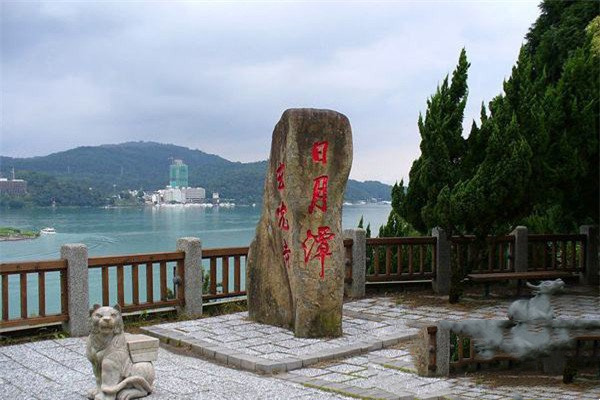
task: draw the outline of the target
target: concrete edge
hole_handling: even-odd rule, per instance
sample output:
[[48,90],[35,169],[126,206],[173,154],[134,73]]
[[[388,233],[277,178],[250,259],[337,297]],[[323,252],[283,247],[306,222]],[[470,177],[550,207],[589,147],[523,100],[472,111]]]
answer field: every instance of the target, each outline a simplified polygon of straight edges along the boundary
[[201,356],[221,363],[228,366],[261,374],[271,375],[283,373],[310,366],[317,363],[355,356],[395,345],[403,341],[409,340],[417,336],[417,334],[394,334],[367,341],[361,341],[351,345],[342,346],[317,353],[309,354],[296,357],[290,357],[279,360],[271,360],[246,354],[234,349],[217,344],[190,337],[181,332],[171,329],[167,329],[156,326],[139,328],[145,334],[158,338],[162,343],[178,347],[187,347],[194,353]]

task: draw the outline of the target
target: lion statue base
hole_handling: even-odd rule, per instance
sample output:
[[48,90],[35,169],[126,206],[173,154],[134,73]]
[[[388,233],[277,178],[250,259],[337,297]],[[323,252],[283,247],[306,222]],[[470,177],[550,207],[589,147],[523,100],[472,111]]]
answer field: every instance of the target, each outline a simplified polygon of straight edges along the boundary
[[[128,346],[123,323],[120,306],[110,307],[102,307],[96,304],[91,313],[91,330],[87,342],[86,356],[91,363],[96,380],[96,387],[88,391],[88,398],[94,400],[129,400],[146,396],[152,392],[155,378],[155,370],[151,361],[145,361],[133,362],[131,350]],[[157,352],[157,345],[155,349],[145,349],[148,353]]]

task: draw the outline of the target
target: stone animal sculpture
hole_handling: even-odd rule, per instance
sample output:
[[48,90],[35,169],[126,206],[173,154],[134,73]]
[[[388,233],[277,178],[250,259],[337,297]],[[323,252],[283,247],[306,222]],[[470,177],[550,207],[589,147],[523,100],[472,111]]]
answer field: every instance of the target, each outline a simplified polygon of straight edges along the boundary
[[511,321],[518,322],[524,322],[538,320],[544,320],[548,321],[554,319],[554,313],[550,301],[550,296],[555,293],[563,289],[565,284],[560,278],[553,281],[544,281],[537,285],[533,285],[527,282],[527,286],[535,290],[535,296],[528,300],[519,300],[512,303],[508,310],[508,316]]
[[151,362],[133,362],[128,349],[124,331],[124,327],[119,304],[114,307],[102,307],[96,304],[91,313],[91,332],[87,341],[86,355],[92,365],[96,381],[96,387],[88,392],[88,398],[95,400],[128,400],[146,396],[152,392],[155,375],[154,367]]

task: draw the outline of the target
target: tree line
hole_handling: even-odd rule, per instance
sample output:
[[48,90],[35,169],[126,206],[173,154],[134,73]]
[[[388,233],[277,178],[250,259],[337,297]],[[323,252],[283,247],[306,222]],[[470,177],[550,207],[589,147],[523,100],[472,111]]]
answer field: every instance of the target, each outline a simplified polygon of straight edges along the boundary
[[412,163],[407,187],[402,180],[392,188],[392,210],[387,225],[380,228],[380,236],[405,236],[412,233],[427,234],[434,226],[440,226],[451,234],[474,234],[481,237],[491,234],[505,234],[517,225],[527,225],[531,231],[541,233],[574,232],[580,224],[598,223],[598,206],[599,160],[598,154],[599,110],[600,21],[597,2],[544,0],[540,6],[541,14],[529,31],[510,76],[504,83],[502,93],[491,100],[488,105],[482,104],[480,122],[473,121],[469,134],[463,138],[463,121],[468,92],[467,78],[469,66],[466,50],[461,50],[458,63],[451,76],[446,76],[428,101],[425,115],[419,115],[418,122],[421,156]]

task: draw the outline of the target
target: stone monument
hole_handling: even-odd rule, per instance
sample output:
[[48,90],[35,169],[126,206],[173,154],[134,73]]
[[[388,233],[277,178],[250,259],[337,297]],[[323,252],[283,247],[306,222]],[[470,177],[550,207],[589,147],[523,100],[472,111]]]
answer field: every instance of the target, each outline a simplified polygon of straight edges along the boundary
[[265,182],[262,215],[257,227],[255,238],[250,247],[247,264],[247,285],[249,317],[255,321],[292,329],[297,337],[334,337],[342,335],[342,311],[344,268],[344,254],[342,224],[342,209],[343,197],[352,161],[352,135],[348,118],[336,111],[312,109],[287,109],[274,129],[269,162]]
[[125,400],[138,398],[146,396],[153,391],[153,383],[155,379],[155,371],[152,362],[157,360],[159,340],[145,335],[130,335],[123,332],[124,327],[119,305],[112,307],[101,307],[95,304],[91,314],[91,325],[90,334],[87,341],[86,356],[91,363],[96,380],[96,387],[88,391],[88,398],[95,400]]

